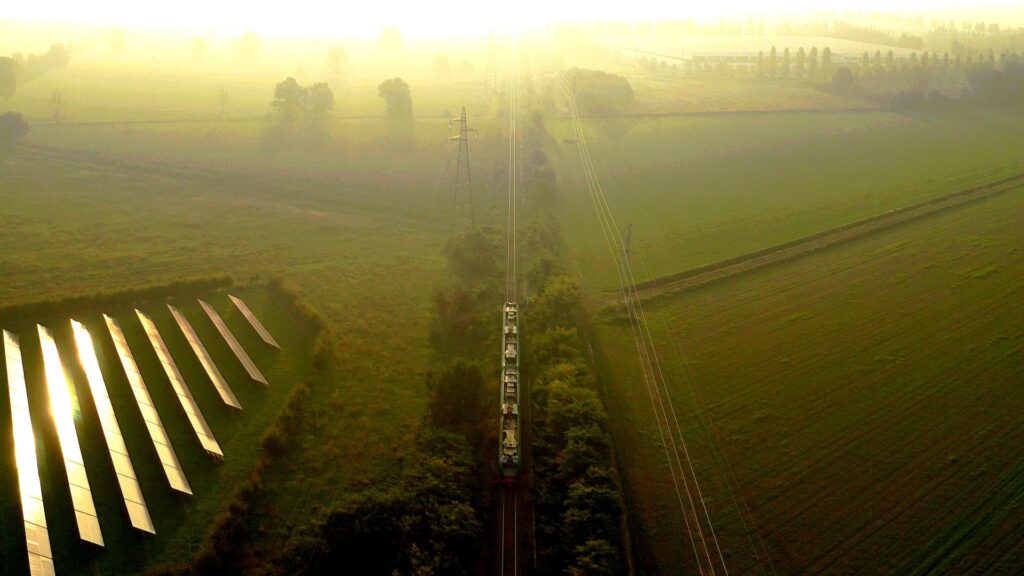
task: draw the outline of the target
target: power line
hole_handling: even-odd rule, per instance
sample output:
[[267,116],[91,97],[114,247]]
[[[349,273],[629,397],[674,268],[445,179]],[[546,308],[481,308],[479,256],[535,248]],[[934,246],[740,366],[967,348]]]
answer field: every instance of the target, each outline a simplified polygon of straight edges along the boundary
[[[588,187],[604,231],[606,242],[616,262],[621,284],[625,292],[625,298],[633,332],[652,403],[660,433],[665,438],[658,412],[664,418],[672,451],[665,444],[666,454],[675,484],[675,474],[671,454],[674,453],[687,496],[710,573],[715,575],[715,564],[707,544],[702,525],[676,445],[674,436],[678,433],[680,445],[702,509],[710,531],[711,539],[717,552],[718,559],[726,575],[728,571],[714,528],[678,419],[671,401],[671,397],[643,308],[636,288],[634,276],[626,254],[626,249],[594,167],[586,137],[583,131],[574,91],[568,91],[570,109],[577,135],[578,147],[588,181]],[[679,494],[678,483],[676,489],[689,531],[689,516]],[[702,574],[704,571],[700,556],[694,544],[695,557]],[[651,380],[654,384],[653,394],[650,385]],[[665,407],[666,399],[669,405],[667,411]],[[690,532],[691,544],[695,543]]]

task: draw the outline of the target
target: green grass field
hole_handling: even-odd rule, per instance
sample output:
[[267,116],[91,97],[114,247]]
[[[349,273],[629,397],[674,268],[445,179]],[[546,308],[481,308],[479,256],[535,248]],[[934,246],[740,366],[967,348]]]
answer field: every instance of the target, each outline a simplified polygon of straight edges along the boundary
[[[647,256],[646,267],[635,271],[638,281],[659,277],[778,244],[929,198],[964,189],[1021,171],[1024,152],[1024,121],[1017,110],[1004,112],[966,111],[920,114],[898,114],[887,112],[712,116],[695,118],[587,119],[585,124],[604,190],[622,233],[632,223],[632,244]],[[562,147],[561,162],[570,192],[566,194],[565,227],[586,285],[595,290],[618,288],[614,268],[594,221],[594,210],[584,188],[574,145]],[[558,141],[570,137],[571,125],[567,122],[551,127]]]
[[[60,574],[133,573],[155,562],[184,557],[200,544],[215,517],[240,481],[246,480],[259,453],[262,431],[273,421],[285,396],[309,371],[315,333],[285,296],[263,287],[236,290],[284,347],[278,352],[263,343],[223,293],[197,294],[212,302],[271,383],[266,389],[251,380],[193,297],[173,300],[189,319],[244,408],[241,413],[223,404],[163,302],[145,302],[139,307],[153,317],[180,370],[224,452],[225,461],[216,464],[200,446],[130,304],[105,309],[60,310],[44,317],[6,322],[4,328],[17,334],[21,341],[49,529],[56,567]],[[50,417],[38,339],[34,331],[37,321],[55,331],[65,368],[71,375],[77,395],[76,424],[106,546],[104,550],[79,541],[54,425]],[[85,322],[98,346],[104,378],[157,533],[154,537],[132,529],[128,521],[88,386],[76,355],[68,316]],[[170,490],[103,321],[102,312],[118,318],[194,494],[191,498]],[[27,570],[23,541],[13,535],[22,535],[20,506],[13,460],[2,460],[3,532],[13,537],[3,539],[2,560],[15,574]],[[0,423],[5,443],[10,442],[10,410],[6,393],[0,404]]]
[[[1024,191],[1018,190],[806,258],[693,291],[649,302],[645,308],[678,412],[731,573],[754,573],[754,555],[726,483],[726,469],[710,447],[714,439],[729,463],[778,573],[1006,574],[1019,569],[1022,558],[1024,468],[1019,437],[1024,430],[1019,384],[1024,376],[1024,313],[1013,305],[1024,297],[1024,241],[1018,231],[1024,212]],[[684,574],[693,561],[627,324],[605,317],[596,321],[596,338],[616,441],[628,488],[634,533],[644,573]],[[658,260],[644,248],[634,251],[637,268]]]

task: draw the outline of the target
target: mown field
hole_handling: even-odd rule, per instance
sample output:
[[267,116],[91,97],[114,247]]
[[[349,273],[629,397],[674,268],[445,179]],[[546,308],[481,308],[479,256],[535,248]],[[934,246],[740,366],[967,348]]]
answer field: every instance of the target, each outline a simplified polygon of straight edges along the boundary
[[[247,478],[259,453],[262,433],[274,420],[285,396],[309,372],[315,332],[286,296],[264,287],[231,290],[245,300],[284,348],[277,352],[262,342],[223,292],[195,294],[213,304],[271,383],[266,389],[252,381],[193,297],[179,297],[172,302],[184,312],[245,410],[239,412],[223,403],[162,300],[143,303],[138,307],[154,319],[180,370],[224,452],[224,462],[216,463],[203,451],[137,318],[132,304],[99,308],[59,309],[41,316],[4,322],[4,328],[20,336],[51,542],[57,571],[62,574],[133,573],[154,562],[182,558],[198,547],[212,522],[239,482]],[[106,546],[102,549],[79,541],[55,428],[50,416],[36,322],[54,330],[63,361],[77,395],[76,424]],[[85,322],[96,344],[105,382],[157,533],[153,537],[130,527],[89,388],[76,354],[68,317]],[[114,316],[121,324],[193,492],[191,497],[171,491],[102,318],[103,313]],[[28,572],[25,556],[17,480],[13,457],[0,459],[0,489],[3,495],[2,533],[12,536],[3,538],[0,559],[11,573]],[[0,425],[5,445],[11,442],[9,397],[5,393],[0,401]]]
[[[937,196],[975,186],[1021,171],[1021,158],[1024,153],[1024,121],[1018,110],[1002,112],[977,110],[902,115],[883,111],[688,117],[588,119],[584,123],[609,205],[622,232],[632,223],[632,245],[646,255],[647,267],[634,271],[640,281],[667,275],[774,245]],[[571,192],[566,194],[565,227],[586,286],[597,291],[617,288],[616,274],[603,240],[593,222],[593,207],[586,193],[573,144],[563,144],[561,159]],[[552,122],[551,133],[560,141],[571,136],[570,122]]]
[[[1024,453],[1016,440],[1024,431],[1024,402],[1019,385],[1024,379],[1024,314],[1016,304],[1024,297],[1024,239],[1019,232],[1024,212],[1024,190],[1017,190],[801,259],[686,293],[647,301],[646,309],[677,412],[731,573],[755,573],[757,537],[763,539],[776,573],[1011,574],[1024,563],[1024,507]],[[643,383],[627,323],[601,313],[595,320],[595,335],[614,434],[627,485],[633,531],[643,574],[685,574],[694,563]],[[639,243],[634,253],[635,267],[650,276],[657,256]],[[748,503],[758,534],[744,532],[738,510]],[[716,441],[728,466],[710,447]],[[729,494],[729,474],[738,490]]]

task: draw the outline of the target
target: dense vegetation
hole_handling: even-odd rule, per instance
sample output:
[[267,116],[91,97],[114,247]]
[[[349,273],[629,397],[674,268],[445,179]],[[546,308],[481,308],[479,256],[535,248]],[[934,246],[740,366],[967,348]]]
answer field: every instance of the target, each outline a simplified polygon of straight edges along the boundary
[[566,79],[576,94],[582,110],[587,113],[598,115],[623,112],[628,110],[633,103],[634,97],[632,88],[628,80],[623,76],[599,70],[574,68],[566,71]]

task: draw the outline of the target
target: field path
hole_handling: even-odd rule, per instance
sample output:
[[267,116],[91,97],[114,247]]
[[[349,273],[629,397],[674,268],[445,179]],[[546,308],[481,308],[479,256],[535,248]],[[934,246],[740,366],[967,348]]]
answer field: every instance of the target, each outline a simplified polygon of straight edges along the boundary
[[1024,173],[1022,173],[977,187],[960,191],[899,209],[890,211],[815,234],[771,247],[674,274],[639,283],[635,286],[640,296],[644,298],[692,289],[806,255],[847,242],[933,214],[952,209],[1001,193],[1021,189],[1024,185]]

